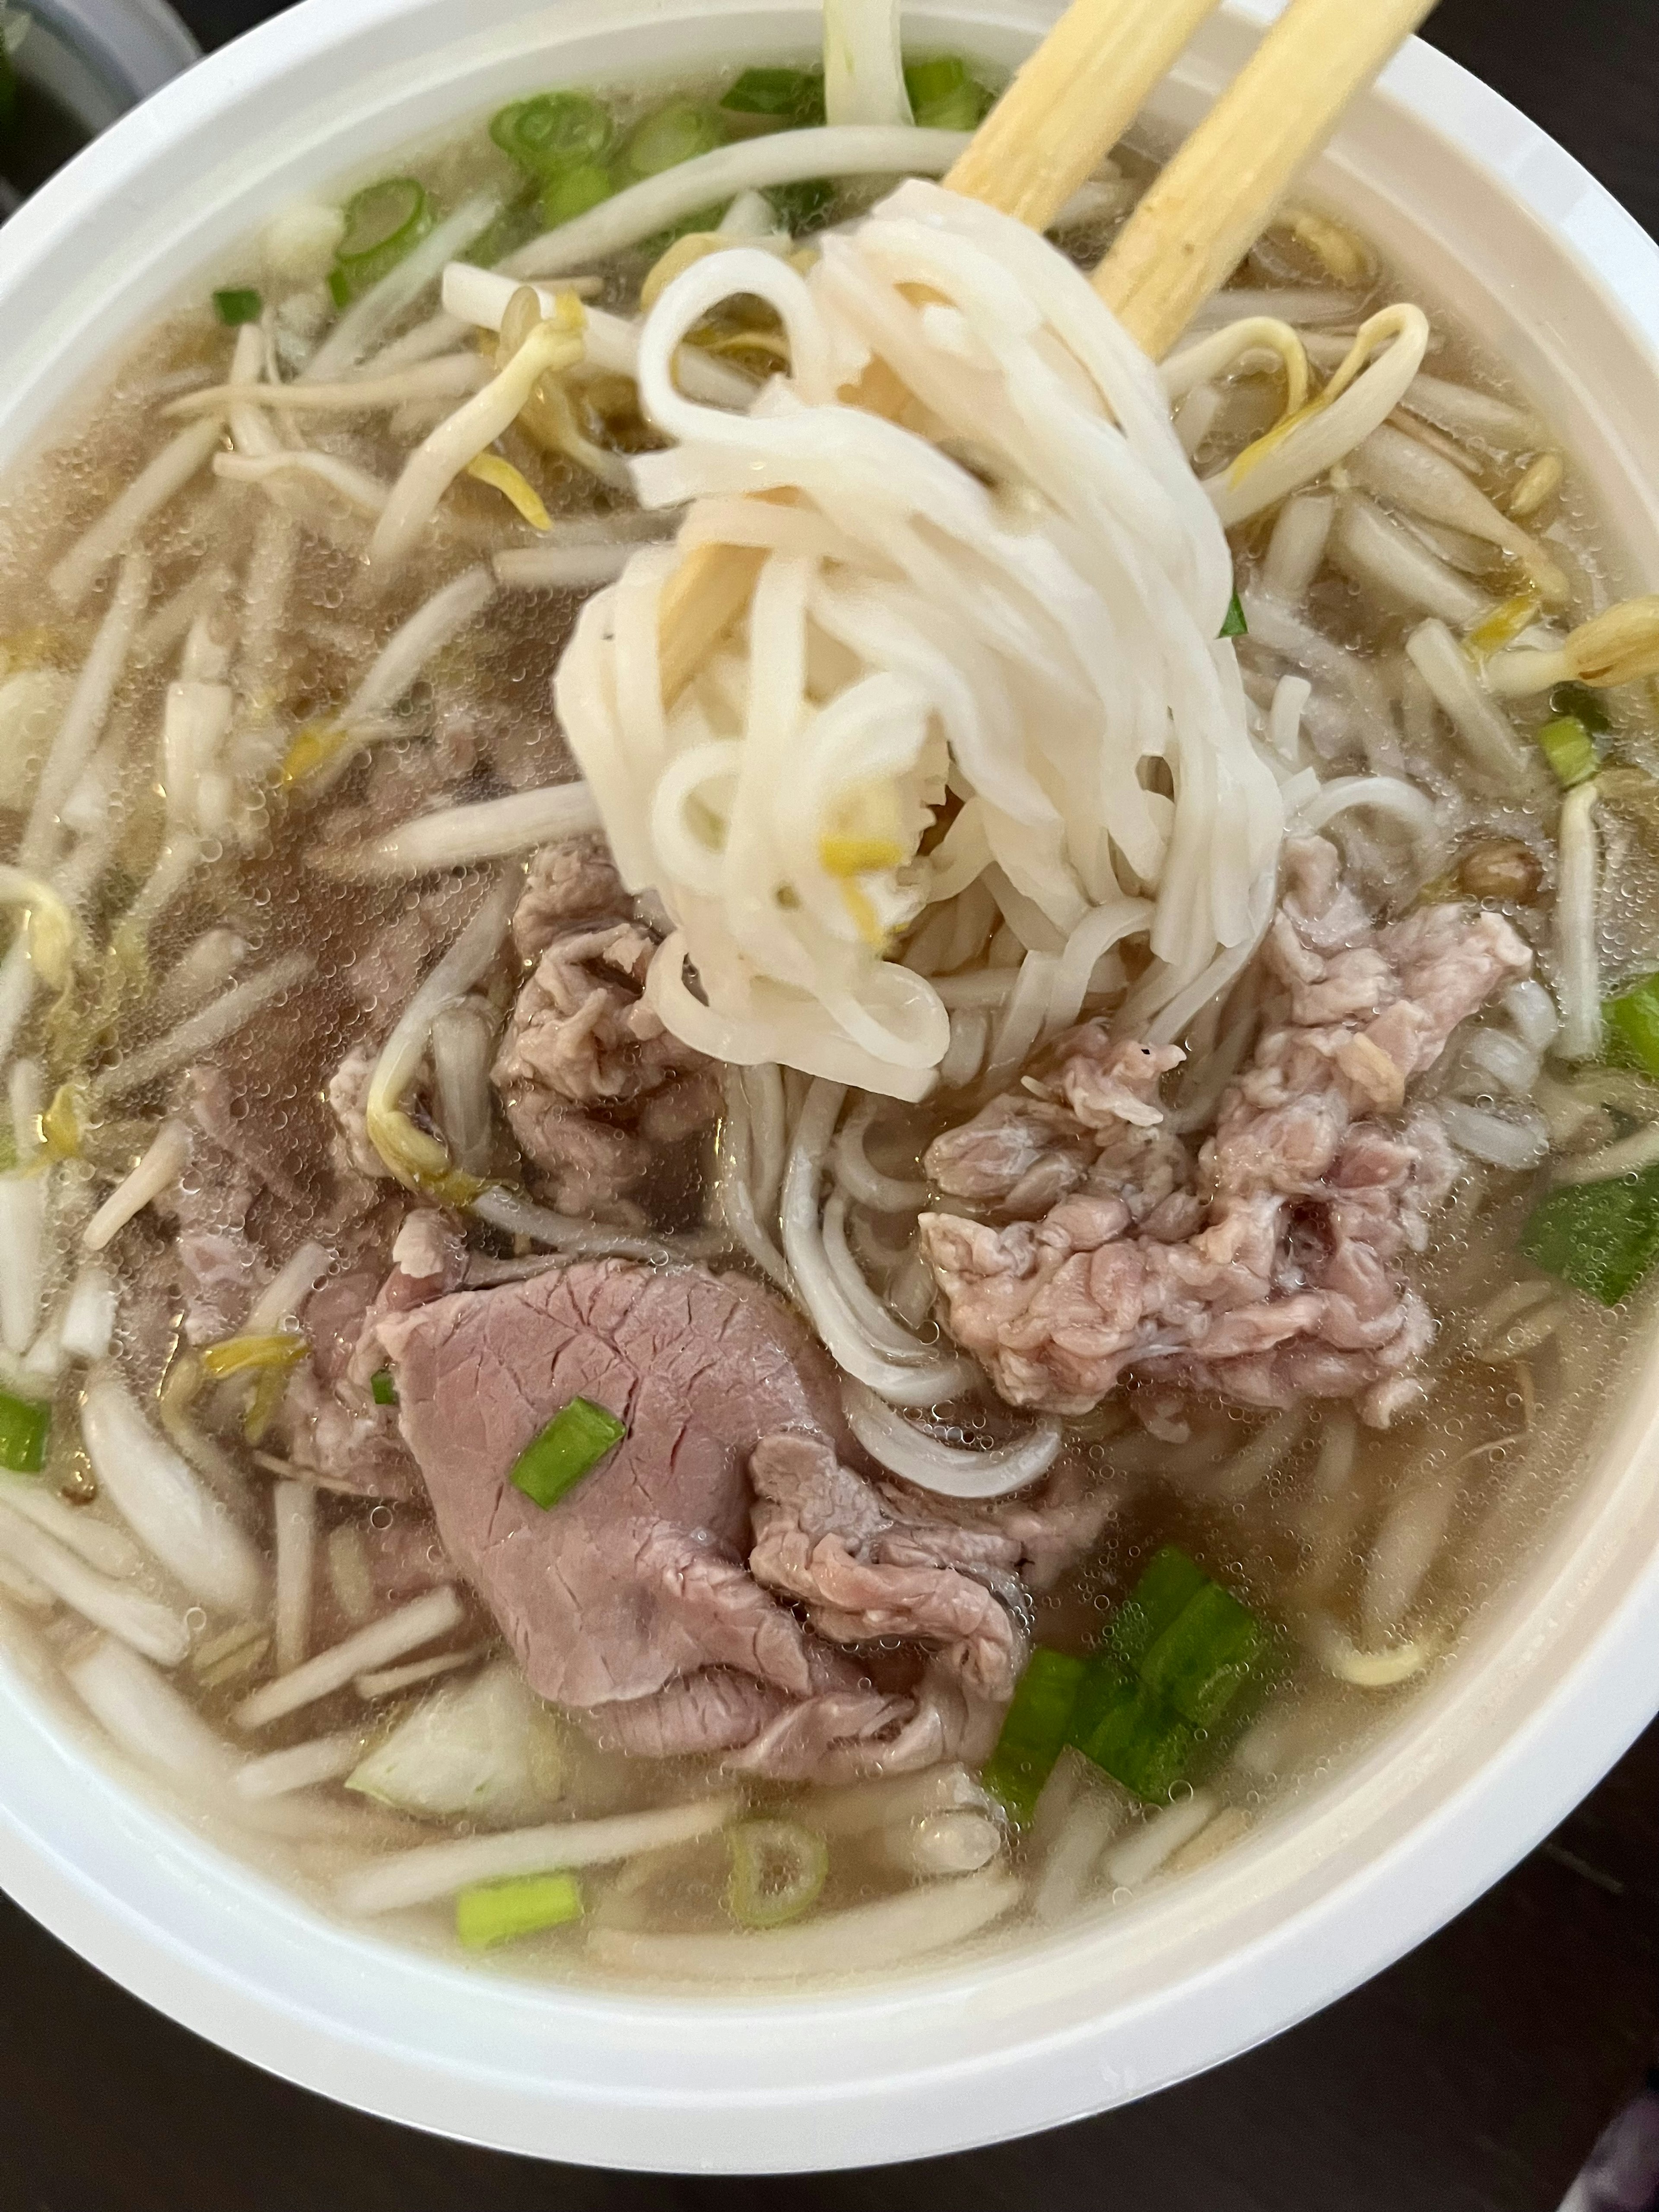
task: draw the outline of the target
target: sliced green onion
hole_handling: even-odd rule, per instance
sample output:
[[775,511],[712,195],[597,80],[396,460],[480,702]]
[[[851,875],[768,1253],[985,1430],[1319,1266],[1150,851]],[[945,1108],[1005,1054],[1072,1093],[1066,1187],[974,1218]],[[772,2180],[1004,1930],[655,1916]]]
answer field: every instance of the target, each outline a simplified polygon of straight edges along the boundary
[[0,1390],[0,1465],[18,1473],[38,1474],[44,1466],[52,1416],[49,1402],[25,1399]]
[[797,236],[820,227],[836,205],[837,195],[836,185],[827,179],[811,179],[770,188],[764,195],[782,228]]
[[456,1930],[459,1942],[469,1949],[481,1950],[578,1920],[584,1911],[580,1887],[572,1874],[558,1872],[475,1885],[461,1890],[456,1897]]
[[577,1396],[548,1423],[520,1455],[511,1472],[511,1482],[544,1510],[550,1508],[592,1470],[628,1435],[627,1425],[599,1405]]
[[236,327],[258,320],[263,312],[262,295],[252,288],[216,289],[212,296],[215,311],[220,323],[228,327]]
[[1175,1787],[1214,1762],[1245,1723],[1276,1670],[1272,1632],[1178,1547],[1166,1546],[1155,1555],[1109,1625],[1099,1651],[1088,1663],[1073,1703],[1069,1740],[1104,1771],[1147,1803],[1167,1803]]
[[574,220],[611,197],[616,187],[610,171],[595,165],[582,165],[550,179],[543,190],[540,204],[541,215],[546,228],[553,228]]
[[1231,598],[1219,635],[1223,639],[1232,639],[1249,635],[1249,626],[1240,595],[1236,591]]
[[1068,1738],[1074,1703],[1085,1672],[1085,1662],[1042,1645],[1036,1647],[1021,1674],[995,1747],[982,1772],[983,1784],[997,1796],[1018,1826],[1028,1824],[1041,1791]]
[[1650,975],[1603,1003],[1603,1018],[1606,1058],[1611,1065],[1629,1067],[1659,1078],[1659,975]]
[[1141,1682],[1184,1720],[1206,1729],[1217,1723],[1267,1658],[1270,1644],[1268,1634],[1252,1613],[1218,1583],[1207,1582],[1146,1652],[1138,1668]]
[[829,1848],[823,1835],[791,1820],[757,1817],[739,1821],[726,1831],[731,1867],[727,1887],[727,1907],[733,1919],[751,1929],[776,1928],[801,1917],[816,1903],[823,1887],[829,1868]]
[[589,95],[574,90],[544,94],[503,108],[492,118],[489,132],[495,143],[533,176],[544,179],[602,161],[611,148],[614,127],[609,110]]
[[1567,681],[1554,687],[1549,694],[1549,704],[1553,715],[1577,718],[1593,735],[1607,735],[1611,728],[1611,721],[1604,700],[1587,684]]
[[355,195],[345,208],[346,225],[328,283],[337,307],[344,307],[389,273],[434,227],[434,212],[426,190],[412,178],[384,179]]
[[1091,1727],[1079,1747],[1097,1765],[1145,1802],[1167,1803],[1176,1784],[1188,1778],[1197,1766],[1201,1747],[1198,1732],[1146,1685],[1107,1661],[1099,1663],[1098,1689],[1091,1680],[1094,1711]]
[[994,95],[972,76],[962,57],[946,55],[906,65],[903,75],[915,125],[925,128],[969,131],[975,130],[994,103]]
[[374,1402],[380,1406],[396,1406],[398,1401],[394,1380],[390,1370],[381,1369],[371,1376],[371,1393]]
[[652,176],[715,149],[723,143],[723,134],[714,112],[700,103],[684,99],[672,101],[644,118],[631,132],[622,151],[621,165],[631,179]]
[[1558,1188],[1546,1195],[1533,1210],[1521,1237],[1521,1250],[1539,1267],[1609,1307],[1619,1305],[1642,1281],[1659,1258],[1659,1165],[1626,1176]]
[[788,128],[805,128],[822,125],[826,120],[823,71],[779,68],[754,68],[743,72],[720,99],[719,106],[737,115],[772,118]]
[[1137,1667],[1156,1643],[1179,1619],[1184,1609],[1210,1583],[1201,1568],[1176,1546],[1163,1547],[1149,1562],[1132,1591],[1115,1613],[1106,1632],[1105,1649],[1132,1668]]
[[1562,715],[1545,724],[1537,732],[1537,739],[1561,786],[1568,789],[1591,779],[1598,772],[1599,758],[1589,728],[1577,715]]

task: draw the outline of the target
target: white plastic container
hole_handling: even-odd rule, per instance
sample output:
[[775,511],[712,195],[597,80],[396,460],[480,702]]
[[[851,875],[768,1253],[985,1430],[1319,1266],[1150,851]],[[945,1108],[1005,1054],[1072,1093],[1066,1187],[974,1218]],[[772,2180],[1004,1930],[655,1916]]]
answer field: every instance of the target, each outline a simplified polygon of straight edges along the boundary
[[[251,2060],[331,2095],[416,2125],[515,2150],[623,2166],[739,2172],[862,2164],[943,2152],[1055,2124],[1154,2089],[1238,2052],[1327,2002],[1421,1940],[1528,1850],[1613,1761],[1659,1705],[1659,1367],[1633,1375],[1588,1474],[1522,1577],[1382,1744],[1212,1867],[1083,1928],[861,1991],[761,2002],[615,1996],[456,1967],[331,1923],[179,1824],[121,1780],[105,1752],[19,1660],[0,1662],[0,1882],[81,1954],[151,2003]],[[313,0],[182,77],[87,152],[0,234],[0,467],[54,414],[66,389],[289,197],[373,165],[406,140],[550,82],[635,77],[809,48],[817,22],[808,8],[721,6],[717,0]],[[1414,46],[1351,118],[1318,185],[1514,365],[1601,492],[1637,580],[1659,580],[1659,252],[1581,168],[1501,100],[1427,48]],[[908,36],[1015,61],[1050,16],[1045,0],[963,0],[908,11]],[[1186,123],[1248,50],[1246,17],[1214,21],[1157,106]]]

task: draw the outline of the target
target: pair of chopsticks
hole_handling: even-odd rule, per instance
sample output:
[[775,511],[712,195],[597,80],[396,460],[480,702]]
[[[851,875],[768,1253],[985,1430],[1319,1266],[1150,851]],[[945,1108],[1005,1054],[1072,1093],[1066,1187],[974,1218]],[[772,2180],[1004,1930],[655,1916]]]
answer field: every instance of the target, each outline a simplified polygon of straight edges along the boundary
[[[1261,234],[1297,173],[1331,136],[1349,103],[1431,11],[1436,0],[1293,0],[1237,78],[1149,188],[1093,278],[1096,288],[1152,359],[1161,359]],[[1043,229],[1123,133],[1218,0],[1075,0],[1021,69],[944,181],[948,187]],[[691,550],[664,588],[659,617],[664,703],[671,705],[747,603],[763,556],[750,550],[708,544]]]

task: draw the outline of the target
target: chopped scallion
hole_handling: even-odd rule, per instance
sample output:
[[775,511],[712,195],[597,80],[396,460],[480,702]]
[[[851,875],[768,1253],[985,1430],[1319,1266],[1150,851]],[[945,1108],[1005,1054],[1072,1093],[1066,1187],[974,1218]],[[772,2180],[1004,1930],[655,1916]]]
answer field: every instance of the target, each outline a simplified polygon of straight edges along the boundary
[[793,1820],[758,1817],[737,1822],[726,1832],[730,1863],[726,1903],[732,1917],[747,1928],[774,1929],[801,1917],[818,1900],[829,1869],[829,1848],[822,1834]]
[[434,227],[434,212],[425,188],[411,178],[394,178],[380,181],[356,194],[345,208],[345,227],[330,279],[330,290],[337,306],[343,308],[389,273]]
[[1249,626],[1240,595],[1236,591],[1231,599],[1219,635],[1223,639],[1232,639],[1249,635]]
[[1577,720],[1594,735],[1607,735],[1611,728],[1611,720],[1604,701],[1590,686],[1583,684],[1569,682],[1557,685],[1549,694],[1549,703],[1552,714],[1557,716],[1570,716]]
[[18,1473],[37,1474],[44,1466],[52,1418],[50,1403],[20,1397],[0,1390],[0,1465]]
[[724,137],[714,112],[696,101],[674,100],[642,118],[629,135],[622,151],[621,163],[630,179],[653,175],[717,148]]
[[215,311],[220,324],[228,327],[236,327],[258,320],[263,312],[262,295],[252,288],[232,288],[215,291],[212,296]]
[[375,1372],[371,1378],[371,1393],[374,1402],[380,1406],[396,1406],[398,1401],[394,1381],[390,1370],[382,1369]]
[[1659,1165],[1611,1180],[1562,1187],[1547,1194],[1533,1210],[1521,1237],[1522,1251],[1538,1267],[1609,1307],[1618,1305],[1640,1284],[1659,1258]]
[[1599,759],[1590,730],[1577,715],[1561,715],[1543,725],[1537,733],[1538,742],[1563,788],[1571,788],[1592,778],[1597,772]]
[[468,1949],[480,1950],[574,1922],[580,1917],[584,1908],[580,1884],[571,1874],[558,1872],[475,1885],[461,1890],[456,1897],[456,1935]]
[[610,149],[614,130],[609,110],[589,95],[574,90],[544,94],[503,108],[490,121],[489,134],[494,143],[531,174],[544,179],[601,161]]
[[1028,1824],[1041,1791],[1069,1736],[1073,1705],[1086,1668],[1084,1661],[1042,1645],[1035,1648],[1020,1677],[995,1747],[981,1777],[1018,1826]]
[[1176,1547],[1157,1553],[1113,1619],[1076,1692],[1069,1739],[1102,1769],[1147,1803],[1166,1803],[1177,1784],[1188,1781],[1219,1755],[1256,1705],[1249,1691],[1263,1689],[1274,1671],[1272,1633],[1254,1614]]
[[610,172],[600,166],[589,164],[575,167],[550,179],[543,189],[540,204],[542,217],[547,228],[555,228],[578,217],[611,197],[615,188]]
[[803,128],[821,125],[826,121],[823,71],[777,68],[755,68],[744,71],[720,97],[720,107],[736,115],[775,118],[787,128]]
[[511,1472],[511,1481],[544,1510],[551,1507],[594,1468],[628,1435],[627,1425],[603,1407],[577,1396],[553,1418],[521,1452]]
[[1603,1003],[1603,1018],[1606,1055],[1609,1062],[1659,1077],[1659,975],[1650,975]]
[[973,131],[994,103],[994,95],[972,76],[960,56],[946,55],[906,65],[903,75],[915,125],[924,128]]

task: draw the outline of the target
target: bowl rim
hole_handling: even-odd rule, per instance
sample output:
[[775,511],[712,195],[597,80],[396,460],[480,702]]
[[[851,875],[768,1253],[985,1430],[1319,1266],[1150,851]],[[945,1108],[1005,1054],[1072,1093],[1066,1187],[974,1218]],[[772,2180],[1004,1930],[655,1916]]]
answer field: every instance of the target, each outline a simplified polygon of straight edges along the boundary
[[[466,1972],[342,1928],[226,1857],[67,1728],[10,1656],[0,1660],[0,1878],[18,1902],[100,1970],[173,2019],[279,2075],[391,2119],[498,2148],[581,2162],[655,2171],[781,2172],[872,2163],[969,2148],[1079,2117],[1214,2064],[1293,2023],[1389,1964],[1467,1904],[1548,1831],[1622,1753],[1659,1705],[1659,1507],[1650,1503],[1649,1542],[1603,1617],[1576,1625],[1579,1640],[1551,1690],[1507,1707],[1502,1684],[1460,1680],[1441,1701],[1491,1725],[1494,1750],[1457,1788],[1434,1790],[1421,1819],[1407,1789],[1392,1841],[1360,1863],[1306,1868],[1300,1896],[1251,1892],[1273,1838],[1243,1845],[1206,1897],[1231,1899],[1240,1939],[1206,1965],[1199,1929],[1174,1986],[1123,1992],[1104,2021],[1098,1995],[1053,1942],[1027,1946],[1014,1963],[981,1954],[895,1984],[775,2001],[645,1998]],[[1551,236],[1659,374],[1659,248],[1581,166],[1507,102],[1434,50],[1413,40],[1382,79],[1380,93],[1485,172]],[[142,210],[143,173],[155,151],[421,0],[308,0],[179,77],[52,179],[0,234],[0,285],[65,243],[89,210],[130,195]],[[1659,1410],[1659,1372],[1641,1378],[1607,1457],[1631,1462],[1627,1486],[1653,1488],[1639,1462]],[[441,2055],[403,2036],[400,2007],[492,2027],[475,2048],[458,2026]],[[1279,11],[1269,0],[1231,0],[1233,26],[1258,27]],[[1362,1790],[1401,1755],[1393,1737],[1350,1781]],[[730,2078],[759,2037],[769,2052],[758,2079]],[[1168,1930],[1176,1908],[1152,1900],[1143,1923]],[[325,1955],[334,1981],[325,2008],[311,1977]],[[907,2057],[877,2078],[878,2052]]]

